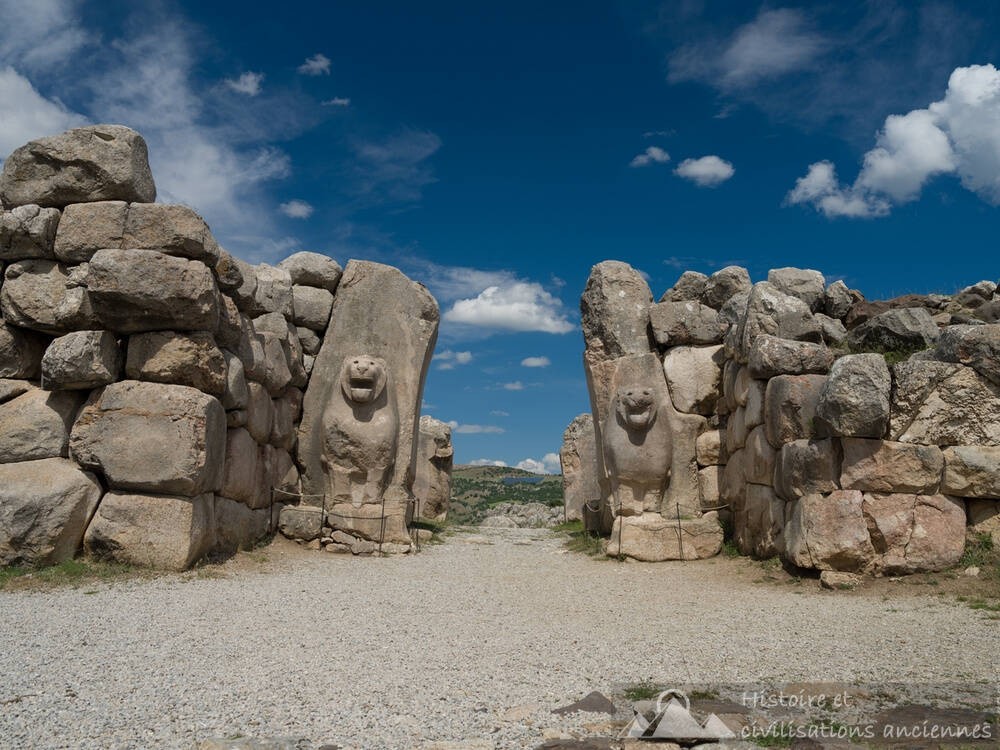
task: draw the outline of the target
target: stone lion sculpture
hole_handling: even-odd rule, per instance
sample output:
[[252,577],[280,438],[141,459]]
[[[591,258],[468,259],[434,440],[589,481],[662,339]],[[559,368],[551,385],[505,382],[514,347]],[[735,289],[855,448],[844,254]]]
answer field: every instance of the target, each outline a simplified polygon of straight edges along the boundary
[[364,354],[345,358],[340,375],[340,394],[332,397],[323,415],[323,435],[324,439],[322,463],[326,477],[326,500],[332,504],[350,503],[357,507],[366,504],[381,502],[395,463],[399,425],[398,413],[391,389],[387,387],[389,377],[385,360]]
[[616,514],[625,516],[660,511],[662,499],[667,486],[672,455],[671,429],[667,417],[669,409],[662,409],[655,390],[642,385],[619,387],[610,404],[602,435],[605,458]]

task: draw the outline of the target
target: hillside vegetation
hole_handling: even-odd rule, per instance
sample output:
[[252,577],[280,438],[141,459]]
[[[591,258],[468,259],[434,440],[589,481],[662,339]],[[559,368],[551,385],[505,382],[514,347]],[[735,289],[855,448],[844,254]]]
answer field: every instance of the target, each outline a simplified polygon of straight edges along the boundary
[[562,475],[541,475],[511,467],[477,466],[459,465],[453,470],[452,495],[448,519],[450,523],[462,525],[478,523],[489,514],[489,509],[499,503],[538,503],[551,507],[563,507]]

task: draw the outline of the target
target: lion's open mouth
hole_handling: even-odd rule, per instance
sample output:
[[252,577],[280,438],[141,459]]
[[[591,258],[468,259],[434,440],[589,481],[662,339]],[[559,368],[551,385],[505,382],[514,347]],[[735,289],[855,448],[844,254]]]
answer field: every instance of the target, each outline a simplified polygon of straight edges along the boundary
[[374,396],[376,386],[375,377],[366,375],[356,375],[349,378],[349,385],[352,400],[356,402],[363,403],[370,401]]
[[643,428],[650,424],[652,417],[652,405],[630,404],[626,406],[626,420],[631,427],[638,428]]

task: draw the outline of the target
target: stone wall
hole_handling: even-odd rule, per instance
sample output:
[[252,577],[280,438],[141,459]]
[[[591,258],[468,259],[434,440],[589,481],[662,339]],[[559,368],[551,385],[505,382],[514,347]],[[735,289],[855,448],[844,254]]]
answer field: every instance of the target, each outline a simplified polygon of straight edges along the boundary
[[[325,350],[348,348],[355,357],[373,348],[343,333],[332,343],[327,331],[345,276],[402,277],[397,286],[420,294],[426,332],[419,346],[394,331],[376,327],[367,336],[385,336],[384,348],[410,349],[414,360],[429,360],[437,324],[437,307],[428,294],[393,268],[351,261],[344,274],[334,259],[315,253],[297,253],[277,265],[260,264],[254,267],[221,249],[202,218],[185,206],[153,203],[156,194],[142,136],[122,126],[87,127],[35,141],[15,151],[5,162],[0,182],[0,564],[51,564],[73,557],[82,545],[91,554],[159,568],[183,569],[209,552],[249,547],[273,531],[285,506],[320,505],[318,534],[295,529],[294,510],[282,527],[294,537],[332,545],[337,527],[323,512],[324,501],[308,502],[315,484],[303,490],[299,469],[323,458],[298,451],[304,403]],[[415,372],[390,372],[389,383],[409,382],[410,397],[395,444],[407,443],[402,460],[392,457],[405,506],[412,483],[415,452],[413,449],[425,369],[418,361]],[[357,552],[376,547],[364,535],[340,531],[337,543]],[[399,294],[399,303],[380,301],[390,315],[413,295]],[[328,395],[313,400],[321,413]]]
[[[659,359],[672,403],[683,419],[697,418],[693,453],[675,443],[670,482],[660,516],[698,502],[703,511],[715,507],[742,553],[762,557],[780,556],[802,568],[892,574],[939,570],[958,563],[969,530],[1000,535],[1000,325],[996,325],[1000,302],[993,282],[980,282],[951,297],[914,295],[872,303],[838,281],[828,286],[820,272],[787,268],[770,271],[767,281],[752,284],[747,270],[730,266],[710,276],[688,272],[654,305],[639,275],[622,263],[596,265],[582,302],[587,350],[585,357],[598,447],[604,444],[599,420],[608,410],[596,373],[608,350],[620,355],[648,343]],[[602,483],[602,503],[614,507],[606,458],[599,449],[593,469]],[[643,382],[659,386],[659,373],[651,373]]]

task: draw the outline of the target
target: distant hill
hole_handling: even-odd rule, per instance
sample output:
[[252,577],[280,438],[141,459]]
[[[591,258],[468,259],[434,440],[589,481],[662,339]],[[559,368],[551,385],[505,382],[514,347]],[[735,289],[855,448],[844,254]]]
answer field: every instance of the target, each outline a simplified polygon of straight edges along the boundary
[[453,469],[452,494],[448,520],[457,524],[476,524],[488,515],[490,507],[499,503],[539,503],[552,507],[563,507],[562,475],[542,475],[511,467],[458,465]]

